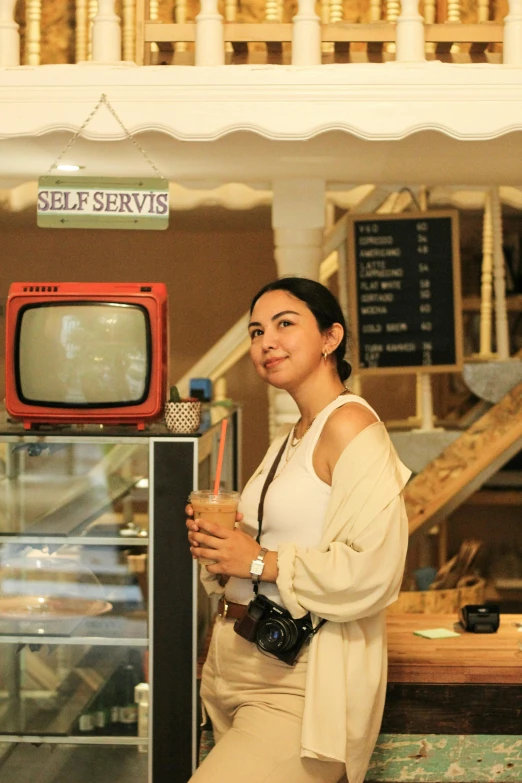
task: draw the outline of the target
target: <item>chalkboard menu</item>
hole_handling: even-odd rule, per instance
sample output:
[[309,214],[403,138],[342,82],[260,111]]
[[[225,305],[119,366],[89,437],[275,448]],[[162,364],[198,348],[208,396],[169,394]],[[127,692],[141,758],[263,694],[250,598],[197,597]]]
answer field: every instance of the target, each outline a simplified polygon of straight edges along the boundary
[[462,362],[462,338],[458,215],[456,211],[396,214],[348,217],[348,250],[352,328],[357,345],[353,363],[357,372],[442,372],[460,369]]

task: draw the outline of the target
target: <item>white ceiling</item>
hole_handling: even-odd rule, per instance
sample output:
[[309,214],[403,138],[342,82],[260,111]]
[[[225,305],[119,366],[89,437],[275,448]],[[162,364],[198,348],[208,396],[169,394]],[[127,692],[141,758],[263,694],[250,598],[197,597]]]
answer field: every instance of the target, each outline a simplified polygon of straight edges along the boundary
[[[522,182],[521,131],[513,132],[490,140],[460,141],[435,131],[423,131],[399,140],[365,140],[343,131],[329,131],[304,141],[273,140],[245,131],[232,133],[213,141],[181,141],[154,130],[136,135],[136,139],[166,179],[191,187],[212,188],[226,182],[243,182],[264,189],[270,189],[272,181],[279,178],[316,177],[326,180],[330,189],[344,189],[357,184],[369,183],[397,185],[506,185],[519,186]],[[0,139],[0,189],[9,189],[34,180],[47,173],[71,138],[71,133],[61,131],[41,135]],[[62,159],[62,163],[75,163],[84,167],[81,172],[87,176],[149,176],[154,172],[130,141],[95,141],[79,138]]]

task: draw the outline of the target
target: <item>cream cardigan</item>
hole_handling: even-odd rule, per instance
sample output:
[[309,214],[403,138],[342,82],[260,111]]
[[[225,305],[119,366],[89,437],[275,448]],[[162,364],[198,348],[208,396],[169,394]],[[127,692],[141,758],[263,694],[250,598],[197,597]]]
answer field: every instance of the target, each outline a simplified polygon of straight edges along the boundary
[[[332,491],[324,522],[323,534],[319,547],[303,550],[288,542],[279,546],[277,586],[286,607],[295,618],[309,611],[316,617],[330,620],[312,640],[306,681],[301,756],[345,762],[349,783],[362,783],[379,732],[386,692],[387,660],[385,610],[399,595],[408,541],[407,517],[401,493],[411,473],[400,461],[381,421],[366,428],[351,441],[339,458],[332,477]],[[202,581],[208,593],[223,592],[215,577],[202,568]],[[258,475],[265,463],[274,459],[283,439],[272,442],[262,464],[252,478]]]

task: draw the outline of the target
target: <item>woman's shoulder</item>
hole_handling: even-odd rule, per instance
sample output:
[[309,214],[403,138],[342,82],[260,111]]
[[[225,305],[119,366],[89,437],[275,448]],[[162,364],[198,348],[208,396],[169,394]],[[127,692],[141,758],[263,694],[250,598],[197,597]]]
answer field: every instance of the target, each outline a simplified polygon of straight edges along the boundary
[[323,439],[336,448],[336,451],[343,451],[346,446],[359,434],[365,429],[380,420],[374,411],[359,398],[355,398],[346,402],[346,404],[336,408],[329,416],[323,428]]

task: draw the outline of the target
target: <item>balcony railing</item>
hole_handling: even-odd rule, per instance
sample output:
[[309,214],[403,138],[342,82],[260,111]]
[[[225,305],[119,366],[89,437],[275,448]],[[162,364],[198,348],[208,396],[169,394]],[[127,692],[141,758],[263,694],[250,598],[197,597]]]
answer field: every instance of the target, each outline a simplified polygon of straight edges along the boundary
[[441,5],[434,0],[425,0],[421,17],[418,0],[367,0],[357,19],[348,0],[297,0],[297,13],[291,18],[289,7],[280,0],[260,0],[259,6],[249,6],[247,15],[238,0],[201,0],[196,14],[187,0],[175,2],[148,0],[76,0],[73,14],[64,14],[59,49],[48,41],[43,0],[0,0],[0,66],[33,65],[89,61],[111,63],[185,65],[215,65],[241,63],[289,64],[310,66],[328,63],[381,62],[385,61],[414,62],[436,59],[454,62],[486,62],[522,65],[522,0],[508,0],[509,14],[503,19],[496,17],[498,5],[491,0],[479,0],[477,5],[459,0],[448,0],[444,19],[437,16]]

